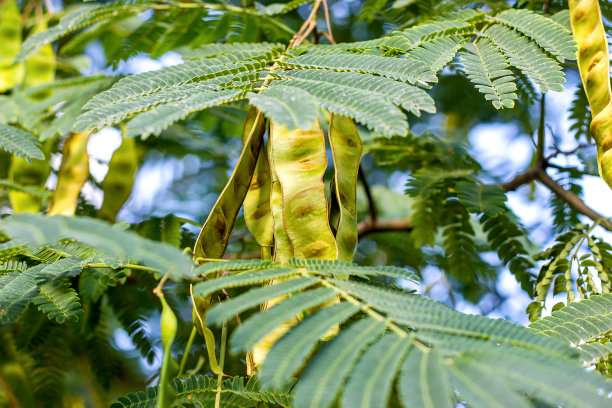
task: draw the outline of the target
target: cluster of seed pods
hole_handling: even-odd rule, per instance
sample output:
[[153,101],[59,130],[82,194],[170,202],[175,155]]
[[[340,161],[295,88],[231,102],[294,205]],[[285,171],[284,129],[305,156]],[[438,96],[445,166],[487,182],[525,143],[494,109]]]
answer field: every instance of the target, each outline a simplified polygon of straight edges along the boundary
[[591,124],[590,129],[597,145],[599,171],[604,180],[612,189],[612,93],[610,85],[610,68],[608,46],[600,8],[598,0],[570,0],[569,3],[571,23],[574,37],[578,45],[578,64],[583,85],[589,101],[593,118]]
[[263,114],[252,107],[246,118],[243,136],[243,150],[233,173],[213,208],[200,232],[194,251],[195,258],[202,261],[222,257],[229,241],[229,237],[240,208],[244,205],[245,223],[260,247],[268,247],[273,258],[282,264],[292,258],[305,259],[320,259],[352,261],[357,243],[356,190],[357,176],[362,150],[362,144],[356,127],[350,118],[334,114],[330,115],[328,139],[334,162],[334,174],[329,194],[323,177],[328,165],[325,134],[319,122],[313,123],[309,129],[288,129],[273,122],[270,123],[267,150],[264,141],[267,126]]
[[[245,223],[262,250],[262,258],[271,258],[282,264],[293,258],[352,261],[357,244],[356,188],[359,165],[362,153],[362,143],[355,125],[350,118],[334,114],[330,115],[327,139],[332,152],[334,172],[329,188],[323,179],[328,165],[325,133],[318,120],[308,129],[288,129],[272,121],[269,125],[267,149],[263,140],[268,127],[263,114],[253,107],[248,112],[243,132],[243,150],[234,171],[201,230],[194,251],[195,261],[202,262],[223,256],[238,212],[244,206]],[[254,365],[259,365],[272,345],[300,317],[296,317],[260,341],[253,349]],[[278,298],[261,305],[264,310],[283,299]]]

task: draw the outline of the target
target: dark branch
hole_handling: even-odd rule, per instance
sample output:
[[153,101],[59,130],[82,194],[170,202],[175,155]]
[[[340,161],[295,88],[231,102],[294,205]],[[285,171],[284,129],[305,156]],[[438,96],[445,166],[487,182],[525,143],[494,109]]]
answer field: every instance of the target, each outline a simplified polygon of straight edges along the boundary
[[383,220],[379,219],[373,220],[369,217],[366,217],[363,221],[358,224],[358,235],[360,239],[369,234],[379,232],[390,232],[394,231],[398,232],[400,231],[409,232],[413,228],[409,219],[401,219]]
[[600,225],[609,231],[612,231],[612,222],[588,206],[575,194],[565,189],[548,175],[544,169],[539,169],[537,173],[537,179],[548,188],[556,195],[567,203],[571,208],[595,221],[601,220]]

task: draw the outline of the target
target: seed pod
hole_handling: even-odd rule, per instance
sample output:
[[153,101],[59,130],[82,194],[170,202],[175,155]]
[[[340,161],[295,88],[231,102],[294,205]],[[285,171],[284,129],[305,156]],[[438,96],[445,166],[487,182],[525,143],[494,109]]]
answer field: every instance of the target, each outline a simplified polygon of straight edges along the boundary
[[82,188],[89,176],[89,157],[87,151],[87,144],[89,139],[90,131],[71,134],[64,143],[62,162],[58,174],[57,186],[51,197],[50,204],[47,213],[49,215],[74,215],[76,209],[78,196]]
[[293,245],[294,255],[299,258],[308,259],[335,259],[337,255],[336,243],[328,221],[328,212],[326,194],[326,189],[323,178],[327,163],[324,134],[318,121],[309,130],[297,129],[289,131],[281,125],[271,122],[270,140],[272,156],[271,163],[280,183],[282,193],[283,213],[283,221],[286,232]]
[[355,125],[352,119],[332,113],[330,118],[329,137],[334,163],[334,192],[340,211],[336,235],[336,240],[338,248],[338,259],[347,262],[353,261],[358,239],[357,226],[356,191],[358,171],[362,153],[362,143]]
[[578,63],[583,85],[589,101],[593,118],[590,128],[597,146],[598,163],[601,176],[612,189],[612,95],[609,72],[610,68],[607,40],[598,0],[569,0],[571,26],[578,45]]
[[195,258],[221,258],[225,251],[236,218],[248,190],[262,144],[263,136],[265,132],[265,120],[263,114],[258,113],[253,122],[238,162],[230,179],[219,197],[200,232],[194,248]]
[[158,404],[158,408],[167,408],[171,406],[176,396],[175,390],[171,386],[172,379],[177,375],[179,367],[176,361],[172,358],[171,351],[171,347],[176,335],[178,324],[176,316],[165,300],[163,295],[159,297],[162,304],[161,323],[161,338],[164,351],[163,356],[163,360],[160,372]]
[[22,39],[22,34],[21,15],[16,0],[6,0],[0,3],[0,93],[5,92],[13,88],[17,84],[21,83],[24,73],[24,66],[22,63],[18,64],[13,64],[15,58],[20,51]]
[[[24,88],[33,87],[54,81],[56,68],[56,58],[55,53],[51,44],[45,44],[36,53],[26,59],[25,64],[25,75],[23,84]],[[30,35],[47,30],[46,24],[43,19],[40,23],[38,23]],[[49,95],[50,91],[48,90],[44,92],[39,92],[31,97],[37,101],[43,99]]]
[[270,202],[271,214],[273,218],[274,234],[274,260],[282,264],[286,262],[293,257],[293,246],[288,236],[284,225],[282,193],[280,182],[274,170],[274,164],[272,152],[272,143],[269,143],[269,160],[271,167],[271,187]]
[[[8,174],[8,179],[22,186],[43,188],[47,180],[51,170],[48,159],[51,142],[47,142],[43,148],[47,157],[45,160],[33,160],[29,162],[25,159],[12,156]],[[15,191],[10,191],[8,193],[12,208],[15,213],[25,213],[23,212],[37,213],[42,210],[43,200],[41,197],[35,196],[27,193]]]
[[134,178],[138,165],[138,153],[136,147],[136,143],[134,138],[123,138],[121,146],[114,152],[109,164],[109,169],[101,185],[104,195],[104,200],[98,212],[98,217],[110,222],[114,222],[118,213],[130,196],[131,195]]
[[[271,181],[270,168],[264,145],[262,141],[254,172],[246,195],[244,201],[244,216],[246,225],[249,230],[259,245],[263,247],[269,247],[273,245],[274,224],[270,208]],[[248,112],[243,133],[243,144],[246,143],[250,131],[260,111],[253,107]]]

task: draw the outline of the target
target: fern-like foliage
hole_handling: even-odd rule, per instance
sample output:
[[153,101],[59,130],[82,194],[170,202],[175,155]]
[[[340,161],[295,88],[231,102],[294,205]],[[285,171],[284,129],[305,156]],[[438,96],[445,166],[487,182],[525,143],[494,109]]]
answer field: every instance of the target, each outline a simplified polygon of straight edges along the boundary
[[[439,400],[442,406],[451,406],[455,393],[468,405],[488,400],[516,401],[517,406],[530,406],[529,400],[515,389],[518,380],[530,398],[553,404],[602,406],[607,402],[596,393],[577,391],[605,387],[605,383],[594,375],[583,372],[573,361],[573,353],[559,342],[530,332],[509,322],[462,314],[422,296],[333,277],[348,269],[338,262],[293,260],[289,266],[274,266],[266,269],[237,271],[195,284],[194,294],[205,295],[221,288],[250,287],[268,279],[284,278],[283,282],[273,286],[255,287],[227,301],[215,305],[205,316],[208,324],[219,324],[237,313],[257,306],[259,302],[279,296],[285,298],[265,312],[253,314],[230,335],[230,348],[235,353],[247,351],[262,338],[296,315],[304,314],[303,320],[273,345],[261,368],[261,382],[268,387],[280,387],[298,371],[304,371],[294,390],[295,407],[329,407],[339,398],[340,406],[349,407],[361,404],[368,406],[386,406],[395,383],[403,406],[410,406],[416,401]],[[345,326],[338,335],[310,358],[311,353],[319,344],[321,337],[338,324]],[[486,374],[478,376],[487,386],[468,381],[475,373]],[[548,371],[536,367],[554,367],[554,373],[542,374]],[[586,402],[581,399],[586,395],[592,400]],[[550,387],[555,388],[555,393],[546,392]],[[566,369],[573,373],[569,381]],[[339,297],[341,302],[329,302]],[[348,270],[359,268],[351,265]]]
[[549,316],[532,323],[529,328],[539,333],[568,342],[575,346],[580,350],[584,366],[594,366],[608,377],[612,376],[609,365],[612,358],[612,294],[608,294],[595,295],[587,299],[572,303],[568,306],[555,311]]
[[570,120],[573,122],[570,127],[570,130],[574,132],[574,137],[578,140],[584,137],[590,142],[592,137],[589,128],[592,118],[590,111],[590,106],[585,92],[583,86],[578,86],[575,93],[570,110]]
[[503,107],[510,108],[514,107],[514,102],[517,98],[516,91],[516,85],[505,56],[487,39],[482,39],[477,43],[470,43],[465,46],[466,52],[461,55],[461,60],[464,64],[465,70],[469,78],[480,92],[484,94],[487,100],[491,100],[495,108],[500,109]]
[[[592,235],[592,231],[596,224],[590,227],[579,223],[574,228],[558,237],[556,244],[537,255],[536,259],[546,260],[540,270],[535,289],[536,300],[530,304],[527,310],[532,321],[540,318],[544,304],[552,287],[552,296],[566,292],[566,301],[568,305],[579,295],[581,299],[587,298],[592,294],[610,293],[612,289],[612,247],[606,242]],[[553,311],[566,306],[562,301],[553,306]],[[588,253],[583,253],[582,246],[588,246]],[[599,284],[594,280],[595,275],[599,278]]]
[[537,42],[543,49],[552,54],[562,62],[566,60],[574,60],[577,49],[576,45],[567,35],[567,29],[560,24],[553,20],[525,9],[514,9],[504,11],[494,17],[495,20],[505,24],[520,31]]
[[[248,98],[251,103],[261,108],[267,116],[287,126],[306,127],[305,122],[314,120],[316,107],[347,116],[379,134],[405,136],[408,132],[408,123],[403,110],[416,114],[436,111],[424,90],[437,82],[437,73],[454,60],[461,49],[460,59],[465,74],[497,109],[512,107],[516,98],[516,85],[509,70],[516,69],[538,85],[542,91],[562,89],[563,75],[558,61],[572,59],[574,45],[571,35],[563,26],[544,16],[520,10],[508,10],[493,16],[471,9],[446,15],[442,18],[404,30],[398,30],[380,39],[335,45],[308,45],[282,54],[283,47],[276,44],[247,45],[243,43],[205,44],[223,38],[224,34],[210,30],[212,38],[201,38],[197,46],[189,37],[191,23],[199,19],[178,9],[176,18],[186,26],[182,31],[176,27],[173,19],[156,11],[150,22],[144,22],[141,29],[162,30],[160,36],[177,47],[187,44],[194,49],[186,54],[194,59],[175,66],[123,78],[113,87],[90,100],[75,124],[75,130],[97,129],[129,119],[128,136],[159,134],[172,124],[198,111]],[[66,15],[56,27],[33,36],[24,45],[23,56],[35,51],[38,43],[46,43],[94,22],[119,19],[155,4],[145,2],[88,6]],[[289,11],[302,3],[298,1],[283,5],[269,5],[258,11],[262,17]],[[229,14],[222,14],[221,20],[234,17]],[[289,95],[281,102],[279,95]],[[171,50],[171,46],[154,52]],[[200,29],[205,37],[209,31]],[[213,21],[220,18],[212,13]]]
[[68,13],[60,19],[59,24],[45,31],[29,36],[23,45],[20,53],[17,57],[17,60],[22,60],[38,51],[43,45],[48,44],[77,30],[108,19],[117,20],[126,18],[134,15],[143,10],[144,6],[151,1],[144,0],[140,1],[121,2],[120,1],[104,4],[86,4]]
[[[77,241],[111,258],[120,260],[128,258],[136,259],[149,266],[158,269],[158,273],[168,273],[179,282],[184,277],[191,277],[192,261],[178,249],[139,237],[134,233],[113,227],[102,221],[84,217],[65,217],[59,216],[47,217],[30,214],[21,214],[0,220],[0,229],[8,234],[20,243],[35,247],[39,247],[54,244],[61,240],[69,239]],[[118,262],[115,267],[120,267],[122,263]]]
[[29,160],[34,159],[44,159],[44,154],[40,149],[40,145],[37,138],[33,135],[23,130],[16,127],[0,123],[0,147],[9,152],[19,157],[24,157]]
[[[174,407],[183,407],[196,405],[202,408],[211,408],[215,406],[215,400],[218,392],[220,396],[220,404],[224,407],[255,407],[261,402],[272,404],[273,406],[290,407],[292,400],[290,393],[295,381],[290,381],[278,388],[262,388],[257,377],[247,379],[240,377],[224,380],[219,388],[216,380],[206,376],[193,376],[184,380],[176,379],[172,382],[172,386],[176,393],[176,398],[173,404]],[[111,408],[126,408],[149,407],[157,406],[158,398],[158,387],[152,387],[143,392],[131,393],[118,398],[116,403],[111,404]]]

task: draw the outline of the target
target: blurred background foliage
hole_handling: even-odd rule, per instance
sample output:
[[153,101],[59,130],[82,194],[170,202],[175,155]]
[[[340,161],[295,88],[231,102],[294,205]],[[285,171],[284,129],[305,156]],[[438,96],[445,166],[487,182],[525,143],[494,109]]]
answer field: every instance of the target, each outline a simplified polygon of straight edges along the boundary
[[[411,130],[416,136],[383,142],[365,129],[359,129],[365,146],[358,200],[359,219],[412,220],[412,227],[362,233],[355,262],[366,265],[388,264],[408,267],[423,277],[425,293],[459,310],[527,323],[525,309],[532,298],[538,263],[534,255],[551,244],[557,234],[572,230],[576,223],[590,221],[534,181],[506,194],[509,211],[499,220],[515,243],[503,253],[495,239],[496,231],[483,214],[479,221],[456,201],[456,179],[442,180],[435,190],[444,206],[428,208],[419,207],[418,197],[403,193],[423,177],[423,169],[434,167],[445,172],[468,168],[478,180],[488,183],[505,183],[537,161],[537,133],[542,131],[549,172],[556,181],[605,215],[612,215],[612,194],[597,176],[594,147],[588,133],[590,115],[574,61],[565,63],[567,81],[565,93],[542,95],[528,80],[519,78],[519,102],[512,110],[495,110],[470,84],[458,65],[447,67],[431,92],[439,112],[411,119]],[[3,372],[22,370],[22,362],[35,373],[26,381],[35,381],[36,401],[49,401],[49,406],[103,406],[113,397],[155,382],[161,356],[158,325],[160,305],[151,291],[157,282],[150,276],[123,271],[112,277],[91,268],[75,282],[83,299],[84,316],[70,328],[49,320],[30,305],[20,327],[34,327],[33,331],[1,327]],[[197,55],[199,45],[215,42],[288,42],[310,11],[308,5],[296,0],[296,9],[280,16],[259,16],[239,11],[254,5],[250,0],[230,2],[228,7],[169,10],[162,8],[105,20],[60,39],[53,45],[57,55],[56,81],[83,76],[89,78],[89,93],[73,94],[58,110],[74,109],[122,75],[144,71],[180,62],[182,56]],[[116,218],[141,234],[182,247],[193,247],[198,227],[205,219],[227,181],[241,150],[241,132],[247,106],[235,105],[200,112],[163,132],[161,136],[135,140],[139,161],[131,194]],[[350,42],[376,38],[393,30],[411,26],[464,6],[492,9],[527,6],[533,10],[545,10],[567,26],[566,1],[360,0],[329,0],[331,19],[336,42]],[[120,145],[120,129],[104,129],[89,140],[91,175],[80,196],[76,214],[95,216],[103,200],[102,184],[113,150]],[[42,17],[52,27],[63,13],[81,2],[22,0],[20,6],[27,36]],[[30,125],[48,133],[44,148],[49,155],[52,170],[45,186],[52,188],[57,179],[66,125],[57,114]],[[52,105],[47,100],[28,99],[27,90],[15,89],[0,96],[0,117],[24,116],[23,121]],[[259,256],[258,247],[239,216],[227,253],[229,257],[246,258]],[[0,150],[0,213],[12,214],[9,198],[10,155]],[[189,294],[177,287],[168,291],[167,299],[187,322],[191,321]],[[202,347],[190,356],[188,367],[203,366],[207,354]],[[192,323],[179,327],[176,350],[183,350]],[[244,372],[244,364],[234,361],[226,372]],[[602,2],[607,24],[612,17],[612,5]],[[599,226],[593,232],[609,240],[610,236]],[[57,370],[67,371],[66,382],[58,381]],[[274,3],[270,0],[256,3],[260,10]],[[564,294],[547,301],[548,311]],[[366,190],[371,192],[375,208],[371,207]],[[28,350],[26,357],[16,350]]]

